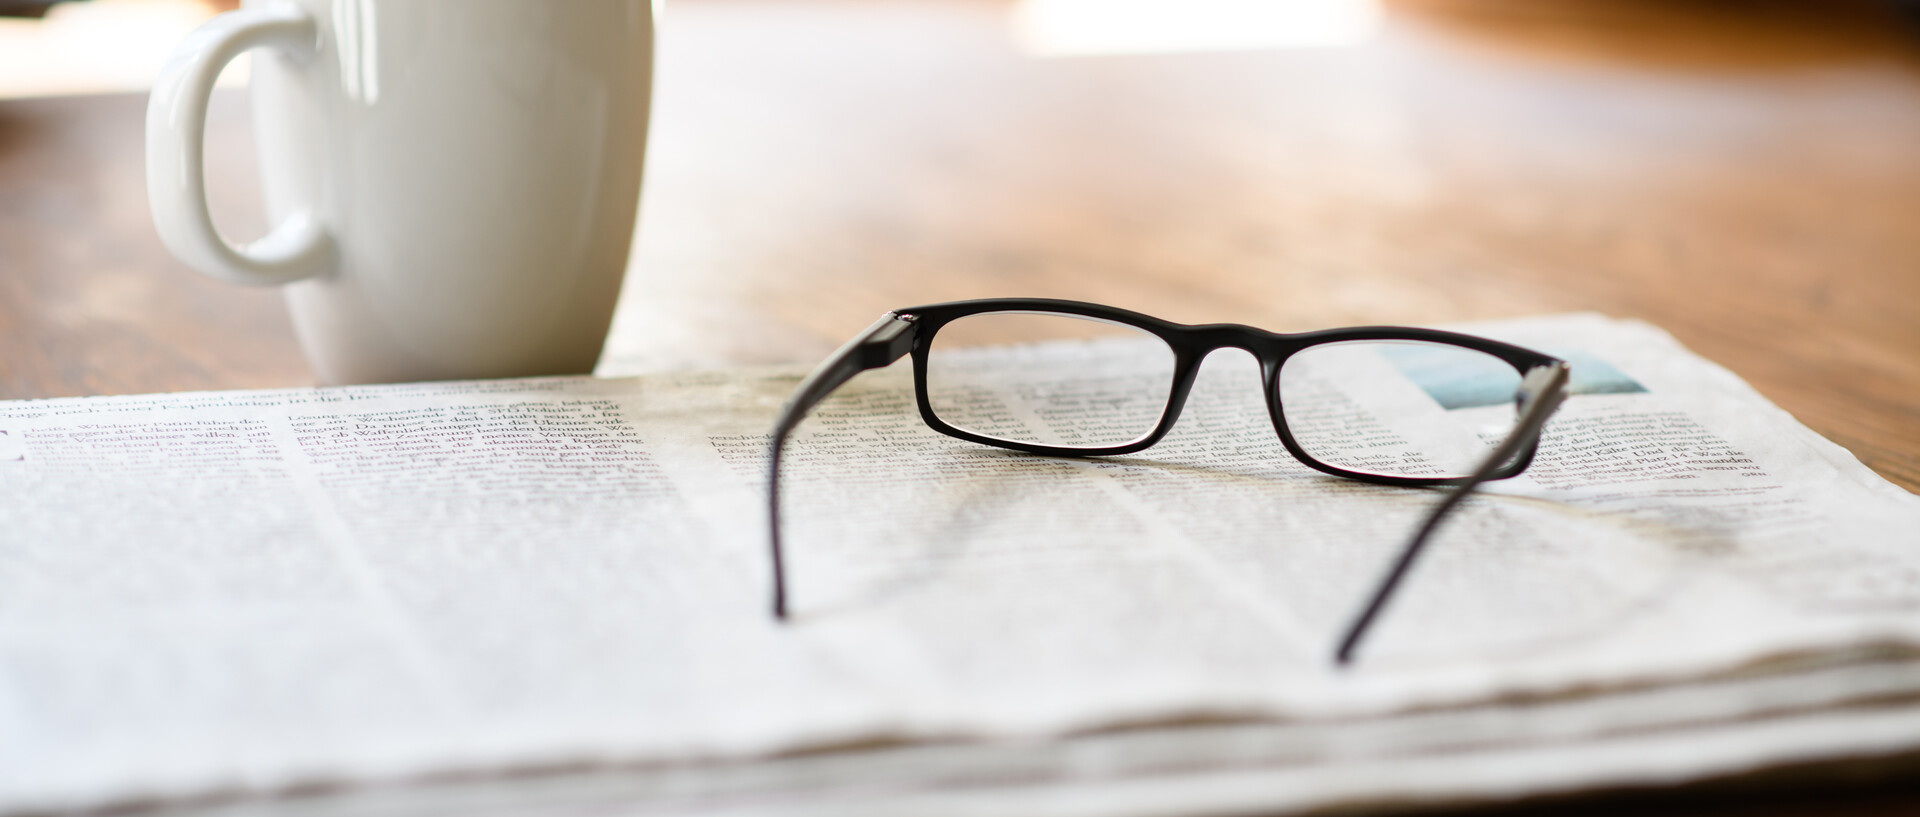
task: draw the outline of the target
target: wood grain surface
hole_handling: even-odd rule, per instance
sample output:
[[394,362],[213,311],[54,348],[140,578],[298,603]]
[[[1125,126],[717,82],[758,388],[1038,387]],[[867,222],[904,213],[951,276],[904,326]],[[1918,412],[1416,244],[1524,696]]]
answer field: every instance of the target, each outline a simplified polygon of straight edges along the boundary
[[[1008,34],[1008,6],[988,0],[869,2],[673,0],[662,23],[654,128],[636,252],[614,332],[631,363],[656,369],[815,361],[888,308],[955,298],[1025,295],[1097,300],[1187,322],[1236,321],[1284,331],[1370,323],[1431,323],[1586,310],[1655,322],[1908,490],[1920,490],[1920,35],[1878,3],[1427,0],[1390,3],[1382,31],[1356,47],[1038,59]],[[160,247],[146,206],[142,150],[144,96],[0,100],[0,399],[311,384],[276,292],[219,284],[188,271]],[[1920,810],[1920,792],[1880,775],[1872,787],[1625,803],[1638,813],[1893,814]],[[236,239],[262,229],[245,97],[222,91],[214,105],[207,162],[217,221]]]

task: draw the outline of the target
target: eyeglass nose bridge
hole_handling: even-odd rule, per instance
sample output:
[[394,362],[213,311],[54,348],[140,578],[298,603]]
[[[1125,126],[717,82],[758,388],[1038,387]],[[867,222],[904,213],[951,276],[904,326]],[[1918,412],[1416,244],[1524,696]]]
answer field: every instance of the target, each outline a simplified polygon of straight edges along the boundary
[[1175,357],[1174,378],[1168,398],[1168,404],[1157,428],[1137,444],[1140,449],[1151,446],[1165,437],[1176,424],[1205,363],[1218,351],[1232,349],[1247,352],[1260,368],[1260,385],[1273,422],[1283,442],[1297,457],[1302,455],[1286,432],[1276,396],[1279,370],[1284,360],[1300,347],[1277,334],[1242,324],[1221,323],[1180,327],[1162,336],[1170,345]]
[[1247,351],[1257,359],[1264,359],[1275,354],[1284,354],[1287,346],[1283,336],[1244,324],[1226,323],[1215,323],[1180,327],[1175,330],[1176,339],[1169,339],[1178,349],[1183,345],[1199,353],[1202,358],[1220,349],[1231,348]]

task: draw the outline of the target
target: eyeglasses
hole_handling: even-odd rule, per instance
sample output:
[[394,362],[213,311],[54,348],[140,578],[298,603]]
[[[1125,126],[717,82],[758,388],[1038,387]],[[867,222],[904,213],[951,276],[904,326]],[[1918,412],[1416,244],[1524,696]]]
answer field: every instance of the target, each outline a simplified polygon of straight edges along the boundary
[[[1405,327],[1359,327],[1284,335],[1237,324],[1181,325],[1115,307],[1052,299],[989,299],[927,305],[891,311],[820,364],[798,387],[776,421],[768,452],[768,492],[774,616],[784,621],[788,610],[781,531],[780,462],[786,439],[810,409],[862,371],[886,367],[911,352],[919,413],[930,428],[963,440],[1046,456],[1086,457],[1131,454],[1156,444],[1174,427],[1206,356],[1224,347],[1246,350],[1260,362],[1265,404],[1283,447],[1302,463],[1327,474],[1371,483],[1400,486],[1454,486],[1417,529],[1341,639],[1334,661],[1344,665],[1434,531],[1477,485],[1521,474],[1532,461],[1545,422],[1564,398],[1571,368],[1563,361],[1522,347],[1460,333]],[[980,345],[1013,341],[1050,341],[994,354]]]

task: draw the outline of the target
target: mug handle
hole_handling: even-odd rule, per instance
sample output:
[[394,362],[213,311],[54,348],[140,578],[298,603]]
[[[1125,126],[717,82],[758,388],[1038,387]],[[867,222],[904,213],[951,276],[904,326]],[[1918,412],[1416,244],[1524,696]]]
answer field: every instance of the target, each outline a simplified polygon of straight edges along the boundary
[[157,78],[145,119],[148,198],[162,243],[187,265],[214,278],[240,284],[275,285],[318,275],[328,270],[333,254],[333,239],[310,210],[295,211],[263,237],[241,248],[221,239],[212,222],[205,191],[204,166],[205,119],[209,98],[219,73],[234,58],[252,48],[271,47],[296,59],[311,59],[318,54],[317,28],[312,18],[290,4],[225,12],[199,27],[177,46]]

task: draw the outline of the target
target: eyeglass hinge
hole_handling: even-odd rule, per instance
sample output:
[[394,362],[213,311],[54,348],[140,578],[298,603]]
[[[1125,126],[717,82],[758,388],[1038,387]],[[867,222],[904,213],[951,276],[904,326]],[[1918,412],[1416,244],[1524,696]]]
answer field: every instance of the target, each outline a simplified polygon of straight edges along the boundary
[[879,368],[892,364],[912,350],[916,316],[910,315],[890,314],[887,319],[870,328],[860,347],[861,364],[863,369]]

